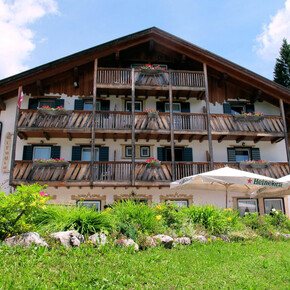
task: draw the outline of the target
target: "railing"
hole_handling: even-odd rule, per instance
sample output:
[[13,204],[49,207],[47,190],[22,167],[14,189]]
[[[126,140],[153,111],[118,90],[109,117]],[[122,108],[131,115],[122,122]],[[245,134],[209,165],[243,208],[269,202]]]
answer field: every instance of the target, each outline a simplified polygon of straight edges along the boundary
[[[120,86],[130,87],[132,82],[131,69],[115,68],[97,68],[97,84],[101,85]],[[204,73],[200,71],[171,71],[172,85],[176,87],[187,87],[191,88],[194,87],[204,89],[205,85],[204,80]],[[159,74],[150,76],[143,76],[139,69],[135,70],[135,75],[136,85],[139,86],[145,85],[153,86],[168,85],[168,77],[169,71],[164,71]]]
[[[89,184],[90,180],[91,169],[90,162],[80,161],[70,161],[68,167],[39,167],[34,165],[32,161],[16,161],[13,176],[13,182],[17,184],[28,182],[29,183],[36,182],[45,183],[53,185],[63,185],[72,186],[75,184]],[[130,184],[131,180],[132,162],[112,161],[106,162],[94,162],[94,183],[97,187],[99,181],[101,185],[107,182],[110,186],[126,184]],[[136,162],[135,171],[135,177],[136,183],[160,183],[165,182],[169,183],[172,179],[172,166],[171,162],[162,162],[160,166],[155,168],[148,168],[145,162]],[[226,166],[275,178],[279,178],[290,173],[288,163],[284,162],[271,162],[267,168],[241,168],[239,163],[214,162],[214,170]],[[175,171],[176,180],[184,177],[209,171],[210,167],[209,162],[176,162]]]

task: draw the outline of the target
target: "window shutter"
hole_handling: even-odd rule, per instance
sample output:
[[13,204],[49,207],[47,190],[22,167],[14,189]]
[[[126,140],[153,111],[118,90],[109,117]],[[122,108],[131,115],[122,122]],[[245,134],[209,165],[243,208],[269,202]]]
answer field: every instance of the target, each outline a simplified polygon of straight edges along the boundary
[[28,109],[37,109],[38,105],[38,99],[30,98],[32,99],[29,99]]
[[228,162],[236,162],[236,157],[235,148],[227,148],[228,160]]
[[181,112],[188,113],[190,113],[190,103],[186,102],[185,103],[181,103]]
[[64,107],[64,99],[55,99],[55,108],[58,108],[56,107],[60,106]]
[[72,146],[72,161],[81,161],[81,147],[79,146]]
[[109,161],[109,147],[105,146],[101,146],[100,148],[99,155],[99,161]]
[[83,110],[83,100],[75,100],[74,110]]
[[227,103],[223,103],[223,108],[224,114],[231,114],[231,105]]
[[157,150],[157,159],[160,161],[164,161],[164,148],[162,147],[158,147]]
[[258,148],[252,148],[251,151],[251,159],[254,160],[261,160],[260,153],[260,149]]
[[254,104],[247,104],[246,107],[246,113],[254,112],[255,110]]
[[23,158],[21,159],[26,160],[32,160],[33,158],[33,146],[27,145],[26,144],[23,148]]
[[110,109],[110,100],[101,100],[101,110],[104,111],[109,111]]
[[165,112],[165,103],[163,102],[156,102],[156,109],[160,112]]
[[193,157],[192,148],[188,147],[190,148],[184,148],[184,161],[191,161],[191,162],[193,161]]
[[61,147],[59,146],[52,146],[51,149],[51,158],[54,159],[60,159],[60,151]]

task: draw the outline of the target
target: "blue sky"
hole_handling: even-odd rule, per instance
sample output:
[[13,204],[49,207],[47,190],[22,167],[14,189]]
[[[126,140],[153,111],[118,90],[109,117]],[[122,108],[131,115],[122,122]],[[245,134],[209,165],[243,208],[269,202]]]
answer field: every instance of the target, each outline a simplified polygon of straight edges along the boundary
[[[0,78],[31,68],[125,35],[154,26],[164,30],[221,56],[271,79],[273,75],[273,68],[284,36],[290,41],[290,0],[242,0],[222,0],[218,1],[210,0],[149,0],[145,1],[117,0],[100,1],[96,0],[13,0],[0,0],[0,31],[4,37],[0,38],[0,65],[3,64]],[[21,20],[15,21],[15,16]],[[8,41],[4,41],[7,34]]]

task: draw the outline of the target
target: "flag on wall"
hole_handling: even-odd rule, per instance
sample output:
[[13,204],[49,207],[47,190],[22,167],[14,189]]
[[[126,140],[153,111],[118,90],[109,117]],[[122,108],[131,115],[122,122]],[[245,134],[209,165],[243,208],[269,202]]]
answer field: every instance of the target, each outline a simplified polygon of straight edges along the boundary
[[19,109],[21,105],[22,100],[23,102],[24,96],[22,88],[19,94],[18,99],[17,105]]

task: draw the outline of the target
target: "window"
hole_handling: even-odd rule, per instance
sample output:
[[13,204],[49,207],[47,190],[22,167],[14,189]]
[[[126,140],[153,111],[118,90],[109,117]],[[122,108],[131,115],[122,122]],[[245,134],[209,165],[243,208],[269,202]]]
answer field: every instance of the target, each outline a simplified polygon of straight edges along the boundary
[[[89,147],[83,147],[82,150],[81,160],[84,161],[91,161],[91,148]],[[98,161],[99,159],[99,148],[95,148],[95,160],[93,161]]]
[[94,208],[97,211],[101,211],[101,201],[99,200],[78,200],[77,203],[78,206],[82,206],[90,208]]
[[238,199],[237,202],[237,207],[240,212],[240,216],[243,217],[246,213],[251,212],[258,212],[258,204],[257,199]]
[[179,207],[188,207],[188,200],[174,200],[170,199],[172,200],[165,200],[165,202],[172,202],[178,206]]
[[55,99],[39,99],[38,103],[38,107],[40,108],[44,106],[48,106],[52,108],[55,107]]
[[[180,113],[181,111],[181,104],[179,103],[173,103],[173,113]],[[169,103],[165,103],[165,112],[170,112],[170,105]]]
[[264,202],[265,214],[270,214],[272,210],[272,209],[279,210],[281,210],[283,214],[284,212],[284,199],[282,198],[267,198],[269,199],[264,199]]
[[250,149],[248,148],[235,148],[236,162],[247,161],[249,161],[251,159],[250,156]]
[[140,149],[140,157],[150,157],[150,146],[141,146]]
[[[142,101],[135,101],[135,111],[138,112],[142,112],[143,110],[143,105]],[[132,101],[126,101],[125,106],[125,111],[130,112],[132,111]]]
[[132,147],[130,146],[126,146],[125,149],[125,157],[132,157]]
[[[93,101],[91,100],[85,100],[83,104],[83,110],[90,111],[94,110],[93,109]],[[96,111],[100,111],[101,109],[101,105],[99,101],[97,101],[96,104]]]
[[33,149],[33,160],[38,159],[50,159],[51,157],[51,147],[39,146],[34,146]]
[[231,104],[231,114],[238,114],[236,113],[241,114],[242,112],[246,112],[246,105],[242,104]]

